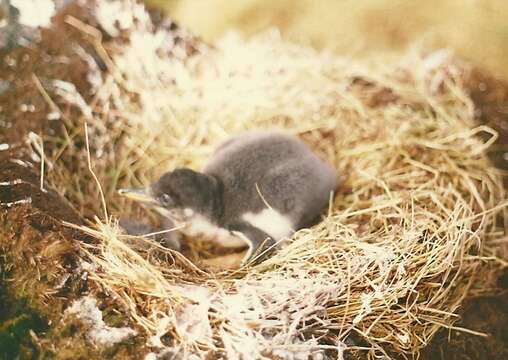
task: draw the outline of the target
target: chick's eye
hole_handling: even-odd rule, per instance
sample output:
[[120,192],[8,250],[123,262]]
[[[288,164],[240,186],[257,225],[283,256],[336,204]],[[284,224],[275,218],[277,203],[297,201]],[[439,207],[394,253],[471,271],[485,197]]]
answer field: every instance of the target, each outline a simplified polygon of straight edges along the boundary
[[160,198],[163,205],[171,205],[172,203],[172,201],[171,196],[170,196],[167,194],[162,194]]

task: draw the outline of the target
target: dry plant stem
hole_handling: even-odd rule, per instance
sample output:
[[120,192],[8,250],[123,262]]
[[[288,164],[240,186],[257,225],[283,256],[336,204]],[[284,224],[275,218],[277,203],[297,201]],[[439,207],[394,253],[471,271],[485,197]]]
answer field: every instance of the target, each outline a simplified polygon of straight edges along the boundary
[[94,179],[96,183],[100,193],[104,214],[104,219],[109,222],[109,219],[106,202],[103,190],[99,180],[97,176],[93,170],[90,157],[90,152],[88,134],[88,126],[86,121],[84,125],[85,133],[86,148],[87,154],[87,160],[88,168]]

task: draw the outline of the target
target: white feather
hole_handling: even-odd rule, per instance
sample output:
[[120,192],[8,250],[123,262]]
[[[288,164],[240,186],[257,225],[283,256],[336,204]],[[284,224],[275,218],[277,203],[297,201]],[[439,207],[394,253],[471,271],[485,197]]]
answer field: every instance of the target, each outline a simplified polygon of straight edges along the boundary
[[215,242],[220,245],[226,247],[243,247],[249,243],[243,238],[235,235],[226,229],[217,226],[210,222],[202,216],[195,214],[186,221],[186,225],[181,231],[191,237],[202,237],[208,240]]
[[271,208],[267,208],[256,214],[251,212],[245,213],[242,217],[243,220],[249,223],[253,226],[263,231],[267,234],[271,236],[274,240],[278,240],[285,237],[289,236],[293,231],[293,226],[291,221],[288,217],[283,215],[277,211]]

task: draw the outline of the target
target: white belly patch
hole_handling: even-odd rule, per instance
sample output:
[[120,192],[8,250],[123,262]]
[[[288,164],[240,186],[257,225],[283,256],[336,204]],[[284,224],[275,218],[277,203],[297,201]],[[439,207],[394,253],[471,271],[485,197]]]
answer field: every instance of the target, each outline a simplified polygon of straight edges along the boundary
[[207,240],[212,241],[223,247],[244,247],[248,244],[244,238],[235,235],[223,228],[217,226],[210,222],[202,216],[196,214],[186,221],[184,226],[181,230],[185,235],[197,238],[202,237]]
[[255,227],[263,231],[267,234],[271,236],[274,240],[278,240],[282,238],[286,237],[293,233],[293,225],[291,221],[288,217],[281,214],[277,211],[271,208],[267,208],[256,214],[251,212],[245,213],[242,217],[242,219],[250,224]]

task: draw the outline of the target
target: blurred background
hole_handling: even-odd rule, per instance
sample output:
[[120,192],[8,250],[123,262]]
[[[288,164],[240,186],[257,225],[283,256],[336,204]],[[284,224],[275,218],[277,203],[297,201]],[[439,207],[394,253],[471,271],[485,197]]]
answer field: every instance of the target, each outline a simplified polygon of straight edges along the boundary
[[449,47],[463,57],[488,70],[498,77],[508,80],[508,0],[317,0],[145,0],[148,4],[160,6],[173,18],[194,33],[211,42],[231,30],[237,30],[249,36],[273,27],[278,28],[286,39],[320,49],[329,49],[343,55],[363,57],[375,52],[388,53],[403,49],[412,44],[418,43],[433,47]]

